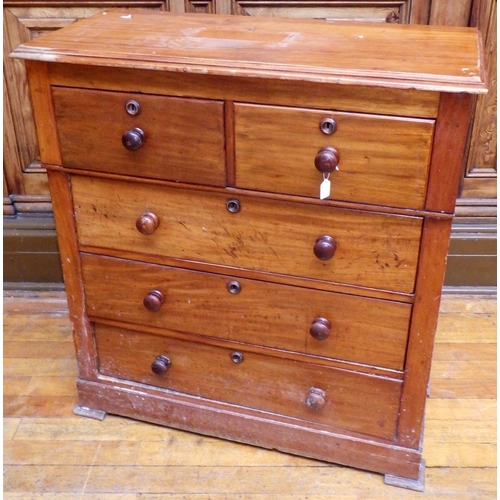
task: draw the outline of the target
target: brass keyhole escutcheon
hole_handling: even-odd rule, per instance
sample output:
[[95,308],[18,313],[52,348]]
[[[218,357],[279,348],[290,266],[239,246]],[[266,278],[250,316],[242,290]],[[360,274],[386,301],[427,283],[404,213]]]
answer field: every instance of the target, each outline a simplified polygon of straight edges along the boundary
[[127,101],[125,105],[125,109],[128,114],[132,116],[137,116],[141,111],[141,106],[139,102],[133,99],[131,99]]
[[244,358],[244,354],[238,351],[232,351],[230,355],[231,359],[234,363],[239,364],[243,362]]
[[334,133],[337,129],[337,123],[333,118],[329,117],[325,118],[323,118],[320,122],[319,127],[321,131],[322,132],[327,135],[330,135]]
[[232,294],[236,294],[240,293],[242,287],[240,283],[238,281],[234,280],[230,280],[227,284],[227,288],[230,293]]
[[232,213],[236,213],[240,211],[241,207],[241,204],[239,200],[235,199],[228,199],[226,202],[226,207],[228,211]]

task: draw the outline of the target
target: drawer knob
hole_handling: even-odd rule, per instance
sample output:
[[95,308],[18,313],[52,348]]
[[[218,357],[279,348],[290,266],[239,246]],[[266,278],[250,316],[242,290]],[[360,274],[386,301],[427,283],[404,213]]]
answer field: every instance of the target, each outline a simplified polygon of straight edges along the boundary
[[161,307],[165,300],[164,296],[161,291],[155,290],[151,290],[146,296],[143,301],[144,307],[150,311],[154,312],[158,311]]
[[319,150],[314,160],[315,166],[317,170],[323,173],[330,173],[335,170],[339,163],[339,155],[337,150],[333,147],[327,146]]
[[125,148],[130,151],[135,151],[139,149],[144,145],[145,141],[145,134],[141,129],[137,127],[133,127],[125,132],[122,137],[122,142]]
[[159,356],[158,356],[156,360],[152,363],[151,368],[153,372],[154,373],[158,375],[163,375],[167,372],[171,365],[171,361],[170,360],[167,356],[161,355]]
[[145,212],[136,220],[136,227],[139,232],[144,235],[149,235],[153,233],[157,228],[159,224],[159,219],[154,213],[150,212]]
[[319,410],[323,408],[325,403],[326,392],[319,388],[311,387],[308,392],[305,402],[308,407],[313,410]]
[[321,317],[316,317],[313,321],[310,328],[310,333],[313,338],[320,341],[325,339],[329,336],[331,328],[331,324],[329,320]]
[[321,120],[319,125],[320,129],[324,134],[329,135],[333,134],[337,129],[337,125],[336,121],[332,118],[330,117],[326,117]]
[[333,256],[336,250],[336,244],[335,239],[328,235],[323,235],[318,237],[315,243],[314,248],[314,253],[317,258],[321,260],[330,260]]

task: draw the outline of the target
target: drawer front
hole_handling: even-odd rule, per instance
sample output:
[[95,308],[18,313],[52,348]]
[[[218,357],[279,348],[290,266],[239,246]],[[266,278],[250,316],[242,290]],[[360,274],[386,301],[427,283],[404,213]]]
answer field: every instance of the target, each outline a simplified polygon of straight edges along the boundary
[[[401,385],[399,381],[273,357],[250,352],[240,351],[174,339],[149,335],[102,325],[95,325],[95,331],[99,362],[99,370],[101,374],[151,385],[206,398],[320,423],[390,440],[394,438],[397,419]],[[310,388],[322,390],[325,395],[311,394]],[[156,360],[155,369],[160,375],[153,372],[152,365]]]
[[[320,184],[324,176],[315,166],[315,157],[321,158],[321,150],[326,147],[334,147],[339,160],[337,169],[330,174],[331,186],[330,199],[417,209],[424,206],[434,121],[337,112],[239,104],[235,104],[236,187],[248,189],[300,195],[318,198]],[[331,135],[320,130],[321,120],[333,117],[335,124],[324,125],[326,132],[336,129]]]
[[[87,311],[91,316],[203,335],[235,341],[311,354],[399,370],[403,370],[411,309],[411,305],[256,281],[163,266],[146,264],[120,259],[82,254],[82,265]],[[151,305],[146,301],[160,291],[160,302]]]
[[[240,210],[236,213],[229,212],[226,205],[230,195],[191,189],[171,188],[73,176],[72,188],[79,239],[81,244],[211,263],[221,265],[349,284],[380,288],[402,292],[413,293],[422,224],[422,218],[372,213],[257,198],[250,196],[238,196]],[[154,214],[159,224],[151,234],[145,235],[137,230],[136,221],[144,218],[144,213]],[[321,260],[331,255],[333,249],[333,256],[328,260]]]
[[[151,95],[54,87],[53,95],[63,166],[116,173],[134,176],[222,186],[226,184],[224,137],[223,102],[198,99],[188,99]],[[140,111],[132,115],[127,112],[126,105],[131,100],[140,104]],[[126,148],[121,140],[125,134],[132,147],[141,146],[133,151]],[[137,142],[137,127],[144,133],[144,143]]]

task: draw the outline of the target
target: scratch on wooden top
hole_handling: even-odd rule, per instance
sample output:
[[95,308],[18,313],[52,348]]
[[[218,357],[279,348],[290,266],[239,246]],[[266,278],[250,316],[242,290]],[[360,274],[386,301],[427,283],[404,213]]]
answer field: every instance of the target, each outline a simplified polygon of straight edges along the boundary
[[150,68],[162,71],[200,72],[210,74],[293,80],[451,92],[483,93],[487,91],[481,51],[482,41],[476,28],[411,25],[396,25],[329,23],[319,20],[172,13],[171,12],[119,11],[104,12],[23,44],[13,52],[12,57],[44,61],[130,68]]

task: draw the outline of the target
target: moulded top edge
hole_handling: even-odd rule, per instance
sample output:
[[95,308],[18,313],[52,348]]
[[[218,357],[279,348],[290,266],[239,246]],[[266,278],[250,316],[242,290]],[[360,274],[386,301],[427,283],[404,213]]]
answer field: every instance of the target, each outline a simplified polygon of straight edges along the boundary
[[320,20],[301,20],[293,19],[135,11],[106,11],[24,44],[13,52],[12,57],[51,62],[186,72],[360,85],[451,92],[487,93],[482,56],[482,42],[477,29],[412,25],[326,23]]

